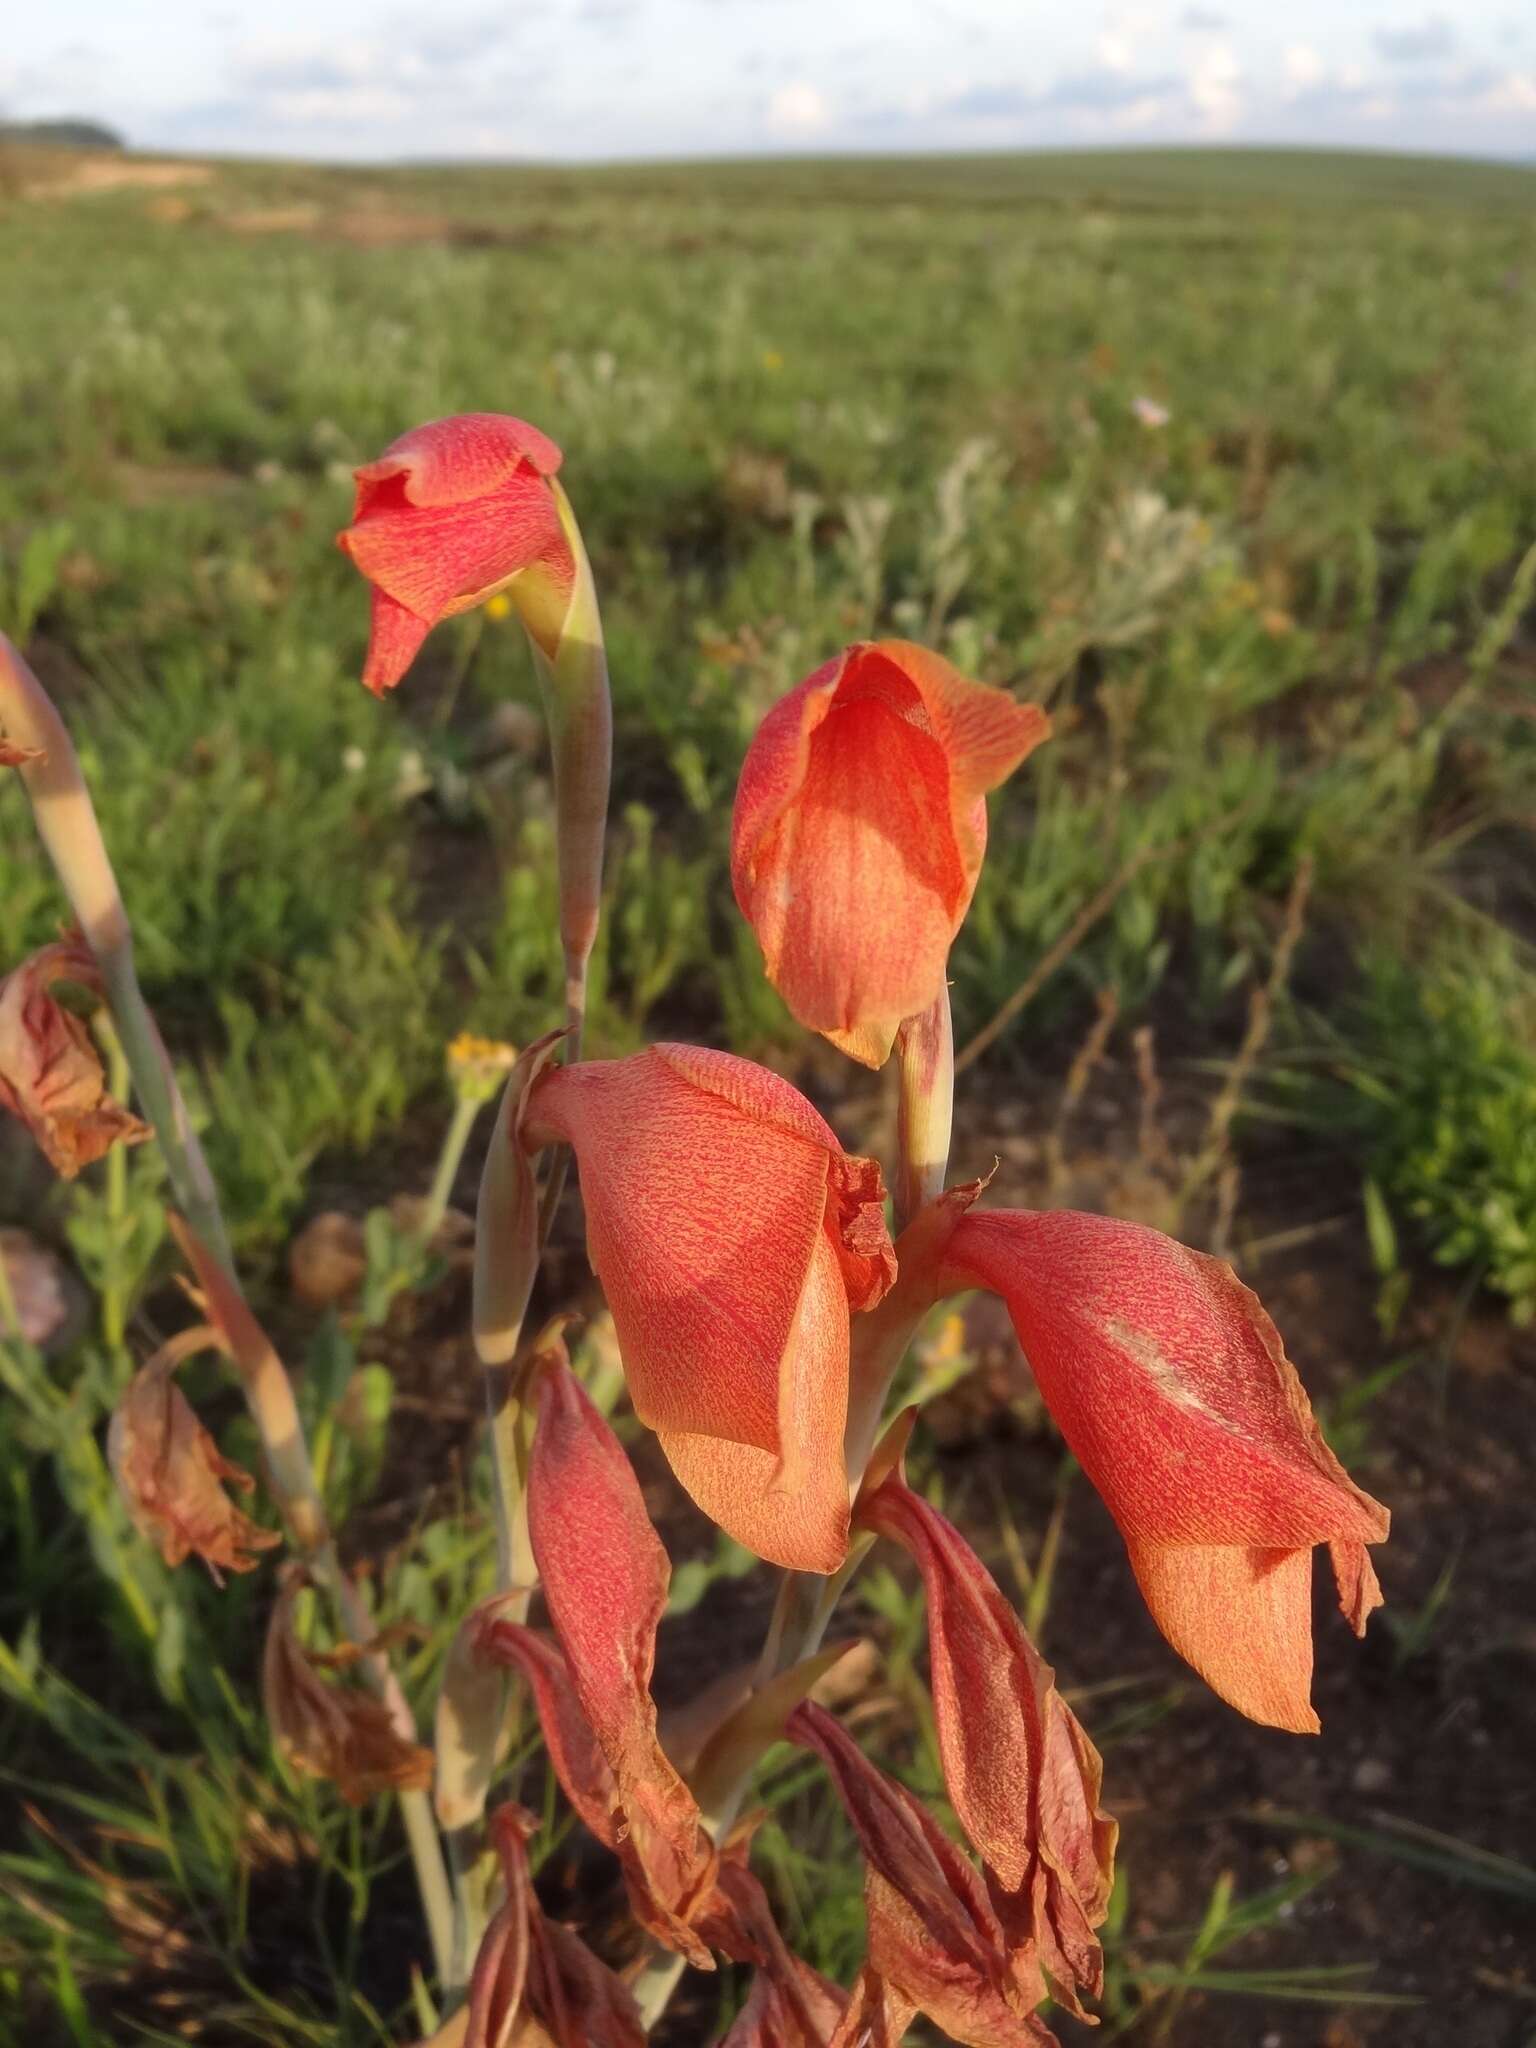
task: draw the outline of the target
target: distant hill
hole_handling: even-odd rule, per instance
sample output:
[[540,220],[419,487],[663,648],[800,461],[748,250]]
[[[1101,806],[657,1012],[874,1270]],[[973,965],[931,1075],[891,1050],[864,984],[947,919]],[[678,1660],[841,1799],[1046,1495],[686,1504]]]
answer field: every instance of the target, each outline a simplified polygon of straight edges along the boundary
[[0,142],[21,142],[52,145],[80,149],[105,149],[120,150],[126,148],[126,139],[102,123],[82,118],[66,117],[57,119],[28,122],[0,120]]

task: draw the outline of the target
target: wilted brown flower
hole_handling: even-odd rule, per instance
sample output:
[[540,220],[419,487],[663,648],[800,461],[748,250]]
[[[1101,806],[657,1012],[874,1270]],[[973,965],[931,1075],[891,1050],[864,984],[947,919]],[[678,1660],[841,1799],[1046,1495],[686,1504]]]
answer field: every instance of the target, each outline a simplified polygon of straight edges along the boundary
[[175,1373],[187,1357],[218,1342],[210,1328],[201,1325],[172,1339],[139,1370],[119,1400],[108,1430],[109,1462],[136,1529],[158,1547],[167,1565],[175,1568],[194,1552],[203,1559],[217,1580],[222,1570],[242,1572],[255,1568],[258,1552],[278,1544],[280,1535],[257,1525],[234,1504],[223,1483],[249,1492],[255,1481],[242,1468],[224,1458],[175,1382]]
[[644,2048],[646,2037],[632,1994],[619,1977],[597,1958],[574,1931],[545,1917],[532,1886],[526,1843],[539,1824],[532,1814],[510,1802],[495,1813],[490,1828],[502,1865],[507,1897],[485,1932],[471,1981],[463,2048],[545,2048]]
[[[5,1287],[21,1338],[39,1348],[58,1338],[71,1320],[71,1307],[61,1260],[27,1231],[0,1228],[0,1262],[4,1268]],[[0,1298],[0,1316],[5,1308]]]
[[340,1211],[325,1211],[314,1216],[295,1237],[289,1249],[289,1276],[294,1295],[309,1308],[324,1308],[349,1304],[361,1289],[367,1271],[367,1256],[362,1227],[355,1218]]
[[150,1134],[147,1126],[108,1096],[102,1064],[84,1021],[54,997],[54,986],[67,981],[99,997],[102,991],[96,963],[77,933],[32,955],[0,983],[0,1106],[25,1124],[56,1171],[69,1179],[119,1142],[138,1143]]
[[317,1667],[326,1660],[309,1656],[297,1640],[295,1606],[307,1579],[301,1567],[286,1572],[269,1624],[263,1662],[263,1694],[266,1713],[278,1751],[297,1772],[332,1781],[348,1804],[359,1805],[387,1790],[424,1790],[431,1784],[433,1753],[401,1736],[382,1701],[354,1687],[328,1684]]

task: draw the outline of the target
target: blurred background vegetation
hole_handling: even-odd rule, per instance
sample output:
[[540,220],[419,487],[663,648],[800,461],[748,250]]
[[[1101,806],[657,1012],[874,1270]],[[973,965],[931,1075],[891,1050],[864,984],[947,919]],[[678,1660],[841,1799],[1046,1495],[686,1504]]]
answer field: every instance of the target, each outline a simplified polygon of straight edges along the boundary
[[[559,1011],[547,764],[516,620],[478,613],[440,628],[392,701],[360,688],[367,597],[331,539],[351,513],[350,471],[414,421],[475,408],[523,413],[559,440],[605,606],[617,720],[614,825],[592,1051],[621,1054],[658,1035],[709,1038],[790,1071],[858,1143],[881,1142],[889,1101],[789,1024],[729,898],[728,814],[744,741],[771,701],[851,638],[901,634],[1051,707],[1057,736],[993,802],[989,862],[951,971],[963,1077],[957,1165],[1003,1160],[1003,1196],[1116,1207],[1227,1250],[1269,1296],[1336,1438],[1400,1515],[1391,1627],[1332,1688],[1346,1730],[1332,1774],[1200,1705],[1135,1609],[1113,1538],[985,1326],[940,1328],[916,1368],[938,1441],[928,1476],[1025,1601],[1109,1759],[1110,1802],[1130,1818],[1107,2030],[1184,2043],[1430,2041],[1453,2009],[1471,2048],[1536,2039],[1530,1964],[1499,1946],[1536,1889],[1510,1831],[1532,1816],[1531,1776],[1502,1814],[1465,1759],[1525,1739],[1507,1701],[1533,1644],[1508,1623],[1499,1573],[1536,1577],[1531,1535],[1501,1507],[1536,1442],[1528,1320],[1536,1310],[1536,173],[1469,164],[1257,151],[572,171],[341,171],[146,162],[12,147],[1,160],[0,624],[22,643],[73,727],[138,930],[141,974],[183,1070],[258,1298],[303,1376],[333,1495],[386,1616],[416,1625],[408,1672],[419,1700],[491,1554],[465,1458],[474,1406],[454,1245],[421,1246],[390,1198],[426,1191],[452,1106],[442,1051],[461,1028],[523,1043]],[[176,1315],[154,1160],[142,1151],[65,1195],[0,1133],[0,1214],[67,1252],[79,1313],[49,1353],[8,1351],[0,1537],[1,1770],[27,1804],[0,1913],[0,2039],[377,2042],[409,2028],[412,1905],[390,1816],[349,1814],[272,1765],[250,1691],[265,1575],[217,1591],[132,1542],[104,1479],[99,1427],[128,1370]],[[846,1976],[860,1931],[857,1872],[797,1762],[766,1778],[774,1877],[806,1952]],[[753,1645],[768,1595],[672,1503],[681,1673],[693,1614]],[[0,968],[53,934],[62,909],[17,788],[0,788]],[[886,1659],[863,1712],[912,1703],[922,1617],[909,1584],[875,1573],[859,1597]],[[316,1213],[341,1210],[363,1229],[364,1295],[294,1289],[290,1248]],[[1434,1976],[1413,1929],[1464,1914],[1460,1975]],[[1464,1767],[1419,1795],[1396,1776],[1432,1743]],[[729,1984],[680,2012],[678,2041],[711,2039]],[[892,1759],[937,1793],[930,1741]],[[1221,1742],[1240,1759],[1215,1786],[1199,1758]],[[1166,1812],[1138,1842],[1136,1783]],[[564,1277],[580,1286],[574,1210]]]

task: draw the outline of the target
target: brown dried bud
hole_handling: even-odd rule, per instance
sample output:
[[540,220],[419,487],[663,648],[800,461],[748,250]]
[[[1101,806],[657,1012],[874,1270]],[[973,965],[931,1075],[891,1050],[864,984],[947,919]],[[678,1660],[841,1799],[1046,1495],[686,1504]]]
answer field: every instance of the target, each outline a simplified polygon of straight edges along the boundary
[[258,1553],[279,1543],[279,1534],[256,1524],[238,1508],[224,1489],[224,1482],[248,1492],[255,1482],[243,1469],[224,1458],[175,1383],[175,1373],[187,1356],[217,1343],[213,1331],[200,1326],[171,1340],[134,1376],[115,1409],[108,1432],[108,1459],[136,1529],[158,1547],[167,1565],[175,1568],[196,1552],[218,1581],[221,1571],[243,1572],[255,1568]]
[[297,1772],[332,1781],[348,1804],[359,1805],[388,1790],[424,1790],[431,1784],[433,1753],[401,1736],[382,1701],[354,1687],[328,1684],[297,1638],[295,1605],[306,1580],[302,1569],[292,1568],[286,1574],[269,1623],[263,1662],[263,1692],[265,1709],[278,1751]]
[[23,1121],[57,1173],[70,1179],[118,1142],[138,1143],[150,1135],[146,1125],[107,1095],[103,1066],[84,1020],[55,997],[56,985],[68,982],[91,997],[100,997],[102,987],[94,959],[77,933],[30,956],[0,983],[0,1107]]
[[362,1228],[355,1218],[337,1210],[316,1214],[295,1237],[289,1249],[289,1275],[294,1295],[308,1307],[323,1308],[350,1303],[358,1294],[366,1274],[367,1259]]

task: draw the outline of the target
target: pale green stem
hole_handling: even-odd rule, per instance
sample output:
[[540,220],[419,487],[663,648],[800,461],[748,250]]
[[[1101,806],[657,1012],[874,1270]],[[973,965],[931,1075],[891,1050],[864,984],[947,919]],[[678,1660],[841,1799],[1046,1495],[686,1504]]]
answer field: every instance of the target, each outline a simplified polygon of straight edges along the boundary
[[[103,1331],[112,1350],[119,1351],[124,1347],[128,1303],[122,1256],[122,1234],[128,1206],[127,1151],[121,1144],[110,1147],[106,1159],[107,1258],[102,1305]],[[96,1026],[108,1053],[108,1090],[113,1099],[122,1101],[129,1085],[128,1065],[120,1041],[105,1012],[99,1015]]]
[[899,1072],[897,1211],[899,1224],[906,1224],[924,1204],[943,1192],[947,1175],[953,1123],[954,1049],[949,992],[946,984],[928,1010],[904,1022],[895,1041]]
[[654,1945],[647,1961],[629,1987],[638,2008],[642,2027],[647,2035],[664,2014],[686,1966],[684,1956],[662,1948]]
[[0,1328],[9,1333],[14,1340],[20,1342],[24,1341],[19,1313],[10,1277],[9,1266],[3,1248],[0,1246]]
[[475,1123],[485,1103],[483,1097],[461,1094],[456,1097],[454,1111],[445,1135],[418,1233],[424,1242],[430,1243],[445,1215],[460,1165]]
[[[314,1479],[290,1380],[240,1294],[218,1198],[171,1065],[135,973],[131,929],[84,777],[67,731],[41,685],[7,639],[0,634],[0,729],[45,756],[20,768],[39,832],[103,979],[115,1029],[140,1104],[161,1146],[178,1205],[221,1271],[228,1291],[227,1307],[241,1327],[245,1356],[235,1360],[289,1532],[333,1604],[345,1633],[368,1653],[364,1663],[403,1738],[414,1739],[414,1718],[385,1657],[374,1648],[374,1624],[339,1563]],[[425,1793],[401,1792],[400,1801],[438,1971],[443,1973],[451,1958],[452,1912],[440,1842]]]

